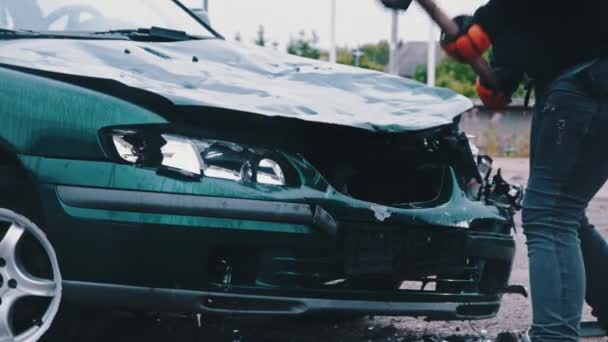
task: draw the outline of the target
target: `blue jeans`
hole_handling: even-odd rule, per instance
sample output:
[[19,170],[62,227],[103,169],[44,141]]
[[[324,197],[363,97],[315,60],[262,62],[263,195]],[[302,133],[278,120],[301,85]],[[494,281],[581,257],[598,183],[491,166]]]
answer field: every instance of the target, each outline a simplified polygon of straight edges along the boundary
[[586,295],[597,316],[606,317],[608,284],[608,244],[589,222],[586,217],[586,207],[608,178],[608,99],[591,95],[579,75],[567,75],[550,85],[538,101],[532,123],[531,144],[530,178],[523,206],[523,224],[528,246],[533,316],[533,323],[530,333],[531,341],[578,341],[582,309]]

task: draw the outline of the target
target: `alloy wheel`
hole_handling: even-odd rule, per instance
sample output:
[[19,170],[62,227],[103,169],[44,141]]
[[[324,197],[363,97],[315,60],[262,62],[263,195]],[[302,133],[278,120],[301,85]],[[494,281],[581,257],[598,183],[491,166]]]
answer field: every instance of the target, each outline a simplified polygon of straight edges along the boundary
[[[28,219],[9,210],[0,209],[0,226],[6,228],[6,232],[0,242],[0,342],[33,342],[39,340],[50,327],[58,311],[62,292],[62,281],[57,258],[53,248],[43,231]],[[35,275],[27,268],[19,249],[24,247],[22,241],[26,238],[36,242],[40,253],[47,259],[52,274],[49,273],[49,277],[39,277]],[[31,323],[16,330],[14,325],[15,317],[15,308],[19,302],[31,297],[44,298],[46,307],[35,317],[31,317]]]

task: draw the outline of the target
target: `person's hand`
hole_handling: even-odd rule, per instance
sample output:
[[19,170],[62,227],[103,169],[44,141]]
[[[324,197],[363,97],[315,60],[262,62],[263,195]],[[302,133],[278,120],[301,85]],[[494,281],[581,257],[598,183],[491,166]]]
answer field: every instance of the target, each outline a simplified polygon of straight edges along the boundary
[[385,7],[396,10],[407,10],[411,4],[413,0],[381,0],[381,1]]
[[453,19],[459,27],[460,31],[460,35],[456,38],[452,37],[448,38],[444,32],[442,35],[441,44],[445,52],[451,57],[461,62],[466,63],[473,61],[485,53],[490,47],[492,43],[490,37],[480,25],[473,23],[472,16],[459,16]]
[[490,110],[500,110],[505,108],[511,103],[511,99],[504,93],[500,91],[493,90],[488,87],[484,86],[482,82],[477,78],[476,89],[478,94],[485,107]]

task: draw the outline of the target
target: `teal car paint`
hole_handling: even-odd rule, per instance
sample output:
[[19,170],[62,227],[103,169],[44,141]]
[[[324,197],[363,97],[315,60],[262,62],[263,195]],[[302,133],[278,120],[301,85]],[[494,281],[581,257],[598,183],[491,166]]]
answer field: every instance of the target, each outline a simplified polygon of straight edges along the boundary
[[0,92],[0,115],[4,129],[0,133],[0,139],[10,148],[20,153],[27,154],[89,159],[102,159],[104,155],[98,141],[98,131],[110,122],[118,124],[153,123],[166,123],[167,121],[157,114],[116,98],[61,82],[6,69],[0,69],[0,77],[2,81],[2,92]]
[[[59,44],[52,40],[14,40],[0,45],[0,64],[21,68],[25,71],[54,73],[63,77],[76,77],[93,82],[97,80],[110,80],[126,88],[141,89],[165,98],[175,105],[228,109],[260,116],[296,118],[307,121],[351,126],[375,131],[398,132],[424,129],[452,122],[454,118],[473,106],[468,99],[449,90],[429,88],[414,81],[381,73],[287,55],[268,49],[249,47],[218,40],[152,43],[148,42],[88,40],[66,40]],[[333,101],[321,101],[323,97],[330,97]]]

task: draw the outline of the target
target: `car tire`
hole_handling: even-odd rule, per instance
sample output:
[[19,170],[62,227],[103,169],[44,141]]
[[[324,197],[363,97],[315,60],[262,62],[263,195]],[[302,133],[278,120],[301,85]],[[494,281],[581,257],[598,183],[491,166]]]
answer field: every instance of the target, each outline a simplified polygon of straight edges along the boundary
[[24,173],[16,167],[0,165],[0,250],[0,340],[31,342],[38,341],[51,326],[58,312],[62,293],[62,279],[56,254],[45,234],[34,221],[39,222],[39,212],[34,204],[35,193]]

